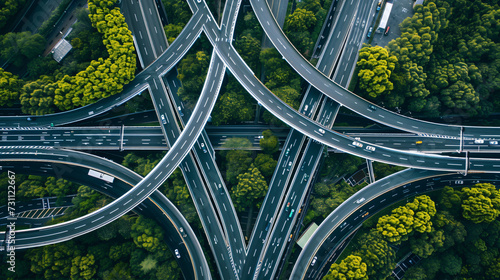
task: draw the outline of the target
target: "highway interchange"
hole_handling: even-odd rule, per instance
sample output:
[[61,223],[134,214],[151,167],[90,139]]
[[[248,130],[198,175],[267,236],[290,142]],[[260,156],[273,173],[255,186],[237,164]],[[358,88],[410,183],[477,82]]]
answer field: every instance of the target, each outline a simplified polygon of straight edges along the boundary
[[[124,13],[133,33],[138,55],[144,69],[136,77],[120,94],[81,108],[61,113],[38,117],[33,121],[27,121],[26,116],[12,117],[0,117],[2,136],[0,154],[5,167],[14,162],[55,162],[99,170],[119,179],[112,183],[113,187],[123,180],[130,186],[110,195],[118,198],[101,209],[78,219],[61,224],[16,232],[16,238],[24,249],[67,240],[104,226],[145,202],[158,193],[157,189],[179,165],[183,172],[217,265],[219,277],[223,279],[270,279],[277,273],[290,236],[294,230],[298,215],[289,216],[291,210],[298,214],[304,203],[313,175],[317,171],[324,144],[338,150],[373,160],[412,168],[427,169],[431,172],[499,173],[500,161],[494,158],[480,158],[478,153],[470,154],[465,152],[499,151],[487,142],[499,139],[499,128],[450,126],[411,119],[378,107],[371,109],[368,102],[347,91],[344,87],[356,61],[352,54],[356,53],[368,27],[364,21],[375,9],[376,2],[335,1],[335,8],[340,15],[330,14],[328,27],[323,29],[327,38],[322,47],[328,55],[322,55],[317,68],[311,65],[296,51],[286,38],[263,0],[250,1],[264,30],[275,47],[299,74],[313,86],[305,96],[299,112],[295,111],[272,94],[254,75],[232,45],[232,39],[241,1],[227,1],[219,28],[204,1],[187,1],[194,15],[177,39],[167,48],[163,32],[151,32],[161,27],[160,15],[153,1],[131,2],[125,6]],[[283,146],[279,162],[247,247],[231,200],[214,160],[212,143],[205,127],[218,95],[227,68],[259,103],[292,128]],[[199,101],[190,115],[182,114],[178,108],[183,108],[167,75],[183,57],[201,33],[205,34],[214,47],[209,69]],[[113,109],[145,91],[151,95],[160,127],[107,127],[85,128],[80,127],[46,128],[52,124],[58,126],[88,119]],[[158,165],[144,178],[139,178],[114,162],[80,152],[69,151],[64,148],[105,149],[124,149],[130,146],[145,149],[156,147],[168,148],[168,152]],[[398,136],[391,134],[343,134],[331,129],[340,105],[379,123],[409,132]],[[186,279],[206,279],[208,272],[205,259],[188,224],[177,218],[168,232],[175,230],[186,245],[182,252],[190,256],[188,263],[180,264]],[[310,262],[300,262],[301,275],[306,275],[314,252],[302,257]],[[381,196],[397,184],[387,183],[387,187],[372,194],[373,197]],[[326,68],[338,61],[344,71],[332,73],[333,69]],[[183,239],[178,230],[181,223],[191,236]],[[352,209],[340,206],[336,211],[344,211],[347,220]],[[174,209],[168,215],[178,217],[181,213]],[[475,139],[484,139],[486,144],[474,143]],[[423,138],[425,143],[418,147],[416,142]],[[291,202],[290,210],[285,209],[286,202]],[[337,224],[325,228],[334,231]],[[393,141],[395,137],[405,138],[400,141]],[[408,180],[422,179],[416,175]],[[208,148],[208,153],[202,148],[201,143]]]

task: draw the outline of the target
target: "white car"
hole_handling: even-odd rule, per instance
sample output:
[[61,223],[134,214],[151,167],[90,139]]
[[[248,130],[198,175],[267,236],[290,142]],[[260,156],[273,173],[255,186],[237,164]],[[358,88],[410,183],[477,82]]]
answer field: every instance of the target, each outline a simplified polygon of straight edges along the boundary
[[475,141],[474,139],[474,144],[484,144],[484,140],[482,139],[476,139]]
[[364,145],[356,141],[353,141],[352,144],[353,145],[357,147],[362,148],[363,146]]
[[357,202],[355,203],[359,204],[363,202],[364,200],[365,202],[365,198],[361,198],[355,201]]
[[317,260],[317,256],[315,256],[312,261],[311,264],[311,266],[314,266]]
[[498,141],[490,141],[489,144],[492,145],[498,145]]
[[177,258],[180,258],[181,257],[178,249],[175,249],[174,251]]
[[187,235],[184,230],[183,227],[180,227],[179,230],[181,234],[183,237],[187,237]]
[[202,144],[200,145],[204,153],[207,153],[207,150],[204,143],[200,143]]
[[166,124],[166,120],[163,114],[161,116],[162,123],[165,124]]
[[366,150],[373,151],[371,152],[375,151],[375,147],[371,146],[366,146]]
[[325,132],[325,130],[321,129],[319,129],[319,132],[322,134],[326,133]]

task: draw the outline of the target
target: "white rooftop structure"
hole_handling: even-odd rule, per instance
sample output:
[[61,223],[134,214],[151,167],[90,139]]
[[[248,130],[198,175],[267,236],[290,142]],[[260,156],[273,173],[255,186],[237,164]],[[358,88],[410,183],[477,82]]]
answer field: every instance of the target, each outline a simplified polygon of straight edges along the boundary
[[65,39],[61,39],[52,50],[53,57],[58,63],[69,53],[72,48],[71,44],[66,40]]
[[296,243],[302,248],[304,248],[304,247],[311,237],[316,230],[319,226],[315,223],[313,222],[299,238]]

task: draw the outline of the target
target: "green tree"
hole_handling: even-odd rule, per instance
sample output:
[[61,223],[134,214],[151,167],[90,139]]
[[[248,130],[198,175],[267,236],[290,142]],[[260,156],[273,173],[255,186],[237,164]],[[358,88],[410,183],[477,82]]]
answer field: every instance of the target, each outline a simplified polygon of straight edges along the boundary
[[203,86],[205,80],[205,76],[208,69],[210,58],[204,51],[199,51],[194,54],[188,54],[185,58],[180,61],[178,68],[179,73],[177,77],[182,82],[182,86],[178,92],[179,96],[185,101],[189,102],[189,104],[195,104],[197,101]]
[[254,165],[258,168],[265,178],[269,180],[273,174],[277,164],[277,161],[273,159],[271,155],[265,154],[258,154],[254,161]]
[[280,87],[273,90],[273,93],[283,101],[293,108],[297,110],[298,110],[300,104],[299,102],[300,96],[300,92],[290,86],[284,86]]
[[156,259],[151,255],[148,255],[141,263],[141,269],[145,275],[146,274],[149,273],[148,272],[156,270],[157,264],[158,263]]
[[28,62],[27,67],[28,79],[33,80],[38,78],[43,75],[52,75],[59,69],[59,65],[53,58],[46,56],[48,57],[37,57]]
[[427,274],[423,267],[419,266],[411,266],[405,273],[405,278],[415,280],[423,280],[428,279],[427,276]]
[[293,13],[286,18],[285,22],[286,26],[285,29],[287,29],[294,32],[300,32],[308,30],[308,29],[316,24],[316,18],[313,12],[312,11],[304,10],[306,9],[297,8]]
[[460,196],[461,195],[460,191],[455,190],[455,189],[448,186],[445,186],[442,191],[441,194],[441,204],[445,207],[450,211],[456,209],[462,204],[462,200]]
[[145,158],[133,153],[128,153],[124,158],[122,164],[127,167],[133,170],[143,176],[146,176],[158,163],[161,159],[163,157],[164,153],[153,154],[149,155]]
[[180,279],[180,275],[182,275],[182,274],[179,268],[174,261],[172,261],[161,264],[158,268],[155,275],[157,277],[154,279],[163,280],[175,280]]
[[392,247],[389,247],[387,242],[381,238],[379,234],[374,229],[367,233],[363,234],[361,238],[359,238],[358,250],[354,254],[362,258],[363,262],[366,263],[367,269],[367,275],[371,279],[379,279],[383,278],[390,273],[395,266],[395,259],[396,255]]
[[323,277],[323,280],[368,280],[367,271],[367,267],[366,263],[362,262],[362,258],[358,256],[350,255],[340,262],[340,264],[334,263],[331,267],[328,274]]
[[330,155],[326,158],[321,171],[321,175],[324,176],[342,177],[343,176],[352,174],[357,171],[359,166],[365,162],[362,158],[350,155],[346,153],[341,154],[336,154]]
[[404,169],[403,167],[392,165],[387,164],[378,162],[374,162],[373,165],[375,178],[378,180],[383,178],[387,176],[402,170]]
[[135,244],[140,248],[142,248],[150,252],[155,252],[159,247],[160,243],[163,239],[163,232],[161,229],[153,220],[144,218],[140,215],[132,226],[131,235],[133,239]]
[[131,276],[131,272],[130,267],[127,263],[123,262],[120,262],[115,265],[111,271],[105,271],[103,274],[103,279],[106,280],[130,280],[135,279]]
[[49,196],[53,196],[62,197],[66,195],[72,194],[77,192],[77,185],[67,180],[61,178],[57,179],[54,177],[48,177],[45,182],[45,184],[46,190]]
[[172,24],[172,23],[165,26],[164,27],[164,31],[169,44],[171,44],[175,39],[181,32],[184,27],[184,25],[178,24]]
[[23,84],[23,82],[16,76],[9,72],[7,72],[0,68],[0,106],[5,106],[12,107],[16,103],[19,98],[19,93]]
[[466,110],[471,110],[472,106],[476,105],[479,101],[479,97],[470,83],[467,83],[462,81],[458,81],[449,87],[441,91],[441,95],[440,100],[444,106],[450,108],[454,108]]
[[307,57],[310,55],[310,51],[314,45],[314,43],[311,38],[311,34],[309,31],[305,30],[306,31],[297,32],[287,32],[287,36],[292,43],[299,52]]
[[78,280],[83,279],[87,280],[92,279],[92,277],[96,274],[96,270],[94,256],[90,254],[88,254],[84,256],[76,256],[72,261],[71,271],[70,275],[72,280]]
[[54,100],[54,96],[56,87],[54,83],[52,78],[48,76],[42,76],[38,80],[31,82],[26,83],[23,87],[21,91],[20,100],[22,107],[23,112],[28,113],[34,115],[41,115],[53,113],[55,112]]
[[247,172],[237,176],[238,182],[237,186],[233,189],[232,194],[233,200],[235,203],[235,208],[241,211],[247,208],[254,206],[260,207],[261,203],[261,199],[265,196],[268,186],[264,178],[258,169],[252,165],[251,165]]
[[[260,61],[266,70],[266,81],[265,85],[272,91],[278,88],[288,86],[295,90],[300,91],[300,78],[296,72],[292,70],[276,49],[272,48],[266,48],[261,51],[260,56]],[[286,91],[284,97],[283,101],[286,101],[287,96],[294,96],[288,91]],[[278,97],[282,98],[279,96],[275,93]],[[292,106],[294,104],[288,104]]]
[[0,29],[2,29],[7,23],[11,21],[12,17],[23,7],[26,1],[27,0],[5,0],[1,2],[0,3]]
[[71,209],[70,215],[67,217],[75,218],[89,213],[96,209],[95,208],[97,203],[101,197],[99,193],[86,186],[79,186],[77,195],[72,200],[74,207],[69,209]]
[[248,11],[245,15],[243,19],[243,29],[241,37],[242,36],[247,36],[249,35],[254,38],[262,38],[263,31],[253,11]]
[[431,219],[436,213],[435,203],[431,199],[428,195],[423,195],[416,197],[413,201],[406,204],[406,207],[412,210],[414,213],[413,229],[421,233],[427,232],[427,233],[431,232],[432,228],[432,224]]
[[471,188],[462,188],[462,195],[463,199],[462,204],[462,214],[464,218],[475,223],[491,222],[497,218],[500,214],[500,191],[497,190],[494,185],[485,183],[481,184],[477,184]]
[[243,35],[235,42],[235,47],[238,52],[242,57],[243,59],[254,72],[257,71],[257,66],[259,61],[259,57],[261,48],[261,43],[256,39],[250,35]]
[[425,233],[413,236],[409,241],[412,252],[421,257],[424,258],[428,257],[434,253],[435,251],[444,246],[444,241],[446,237],[441,229],[437,231],[433,231],[429,233]]
[[187,23],[192,16],[192,12],[189,7],[189,6],[186,1],[180,0],[162,0],[168,18],[170,22],[173,22],[184,25],[187,24]]
[[402,241],[406,241],[408,237],[407,235],[411,233],[413,229],[413,211],[406,207],[402,206],[393,210],[391,215],[386,215],[379,218],[376,228],[379,233],[386,238],[387,241],[398,244]]
[[271,130],[264,130],[262,134],[264,137],[260,139],[259,144],[265,153],[272,154],[278,151],[279,149],[279,142],[278,138],[274,135],[273,134]]
[[3,60],[7,61],[11,61],[16,67],[21,67],[32,59],[40,55],[44,51],[45,47],[45,39],[39,34],[32,34],[28,31],[18,33],[8,33],[1,38],[0,43],[0,54]]
[[359,58],[357,64],[359,71],[358,75],[359,79],[359,87],[370,97],[375,98],[392,90],[393,86],[389,79],[393,70],[394,70],[397,60],[395,55],[390,56],[387,50],[379,46],[372,47],[370,46],[364,46],[359,52]]
[[493,263],[487,270],[486,274],[489,278],[490,279],[500,279],[500,258],[497,258]]
[[101,240],[106,241],[113,239],[117,236],[118,232],[118,224],[117,222],[113,222],[104,227],[102,227],[96,230],[97,237]]
[[310,11],[315,14],[319,12],[322,8],[321,4],[319,0],[304,0],[298,3],[297,2],[297,6],[302,9],[304,9]]
[[418,196],[411,202],[392,210],[390,215],[386,215],[379,218],[376,228],[379,233],[390,242],[396,243],[397,244],[408,239],[408,235],[412,233],[414,230],[420,233],[430,233],[432,230],[432,226],[431,217],[435,215],[436,211],[434,202],[426,195]]
[[226,179],[230,184],[234,186],[238,183],[237,178],[238,175],[243,173],[248,170],[252,161],[251,154],[252,153],[245,148],[252,147],[252,143],[246,138],[233,137],[229,139],[221,146],[229,151],[220,154],[225,157],[226,161]]
[[44,185],[45,180],[40,176],[33,175],[29,175],[27,180],[23,181],[18,187],[18,188],[17,192],[19,196],[27,199],[36,198],[41,198],[46,196],[47,194],[47,190]]
[[134,244],[130,242],[126,242],[126,243],[119,244],[111,246],[109,250],[109,258],[114,261],[123,260],[121,259],[129,258],[132,251],[135,246]]
[[[21,102],[24,113],[50,114],[56,110],[66,110],[92,103],[99,99],[108,97],[121,91],[124,85],[134,78],[136,63],[131,33],[124,19],[118,8],[112,8],[116,1],[95,1],[89,0],[89,18],[92,25],[103,36],[101,45],[105,44],[109,58],[100,57],[74,76],[56,74],[58,81],[48,84],[46,79],[40,83],[36,82],[30,84],[30,91],[21,95]],[[25,44],[21,53],[28,58],[38,56],[34,51],[39,49],[37,45],[41,42],[35,36],[34,39]],[[84,40],[74,40],[77,50],[83,46],[87,46],[84,42],[96,40],[96,36],[86,36]],[[11,49],[6,49],[3,53],[8,53]]]
[[239,123],[245,121],[252,120],[254,116],[254,108],[253,101],[243,88],[234,78],[230,78],[223,94],[221,94],[212,114],[212,121],[214,125],[218,125],[226,123]]
[[69,279],[72,266],[72,259],[81,254],[81,252],[73,241],[66,242],[53,245],[50,245],[34,249],[30,249],[29,253],[25,255],[31,262],[31,271],[36,274],[43,275],[44,279]]
[[453,254],[447,254],[441,258],[441,271],[444,273],[451,275],[455,275],[459,274],[462,267],[462,259],[459,257]]
[[311,206],[314,210],[316,214],[324,218],[325,218],[336,208],[343,202],[357,191],[366,185],[361,184],[356,186],[351,186],[343,180],[336,184],[327,184],[319,183],[315,184],[313,198],[311,202]]

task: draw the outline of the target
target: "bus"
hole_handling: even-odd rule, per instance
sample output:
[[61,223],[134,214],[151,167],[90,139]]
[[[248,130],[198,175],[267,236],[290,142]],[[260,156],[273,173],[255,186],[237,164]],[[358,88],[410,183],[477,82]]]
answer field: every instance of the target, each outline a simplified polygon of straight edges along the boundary
[[89,169],[88,175],[105,181],[109,183],[113,183],[114,179],[114,177],[101,173],[91,169]]

